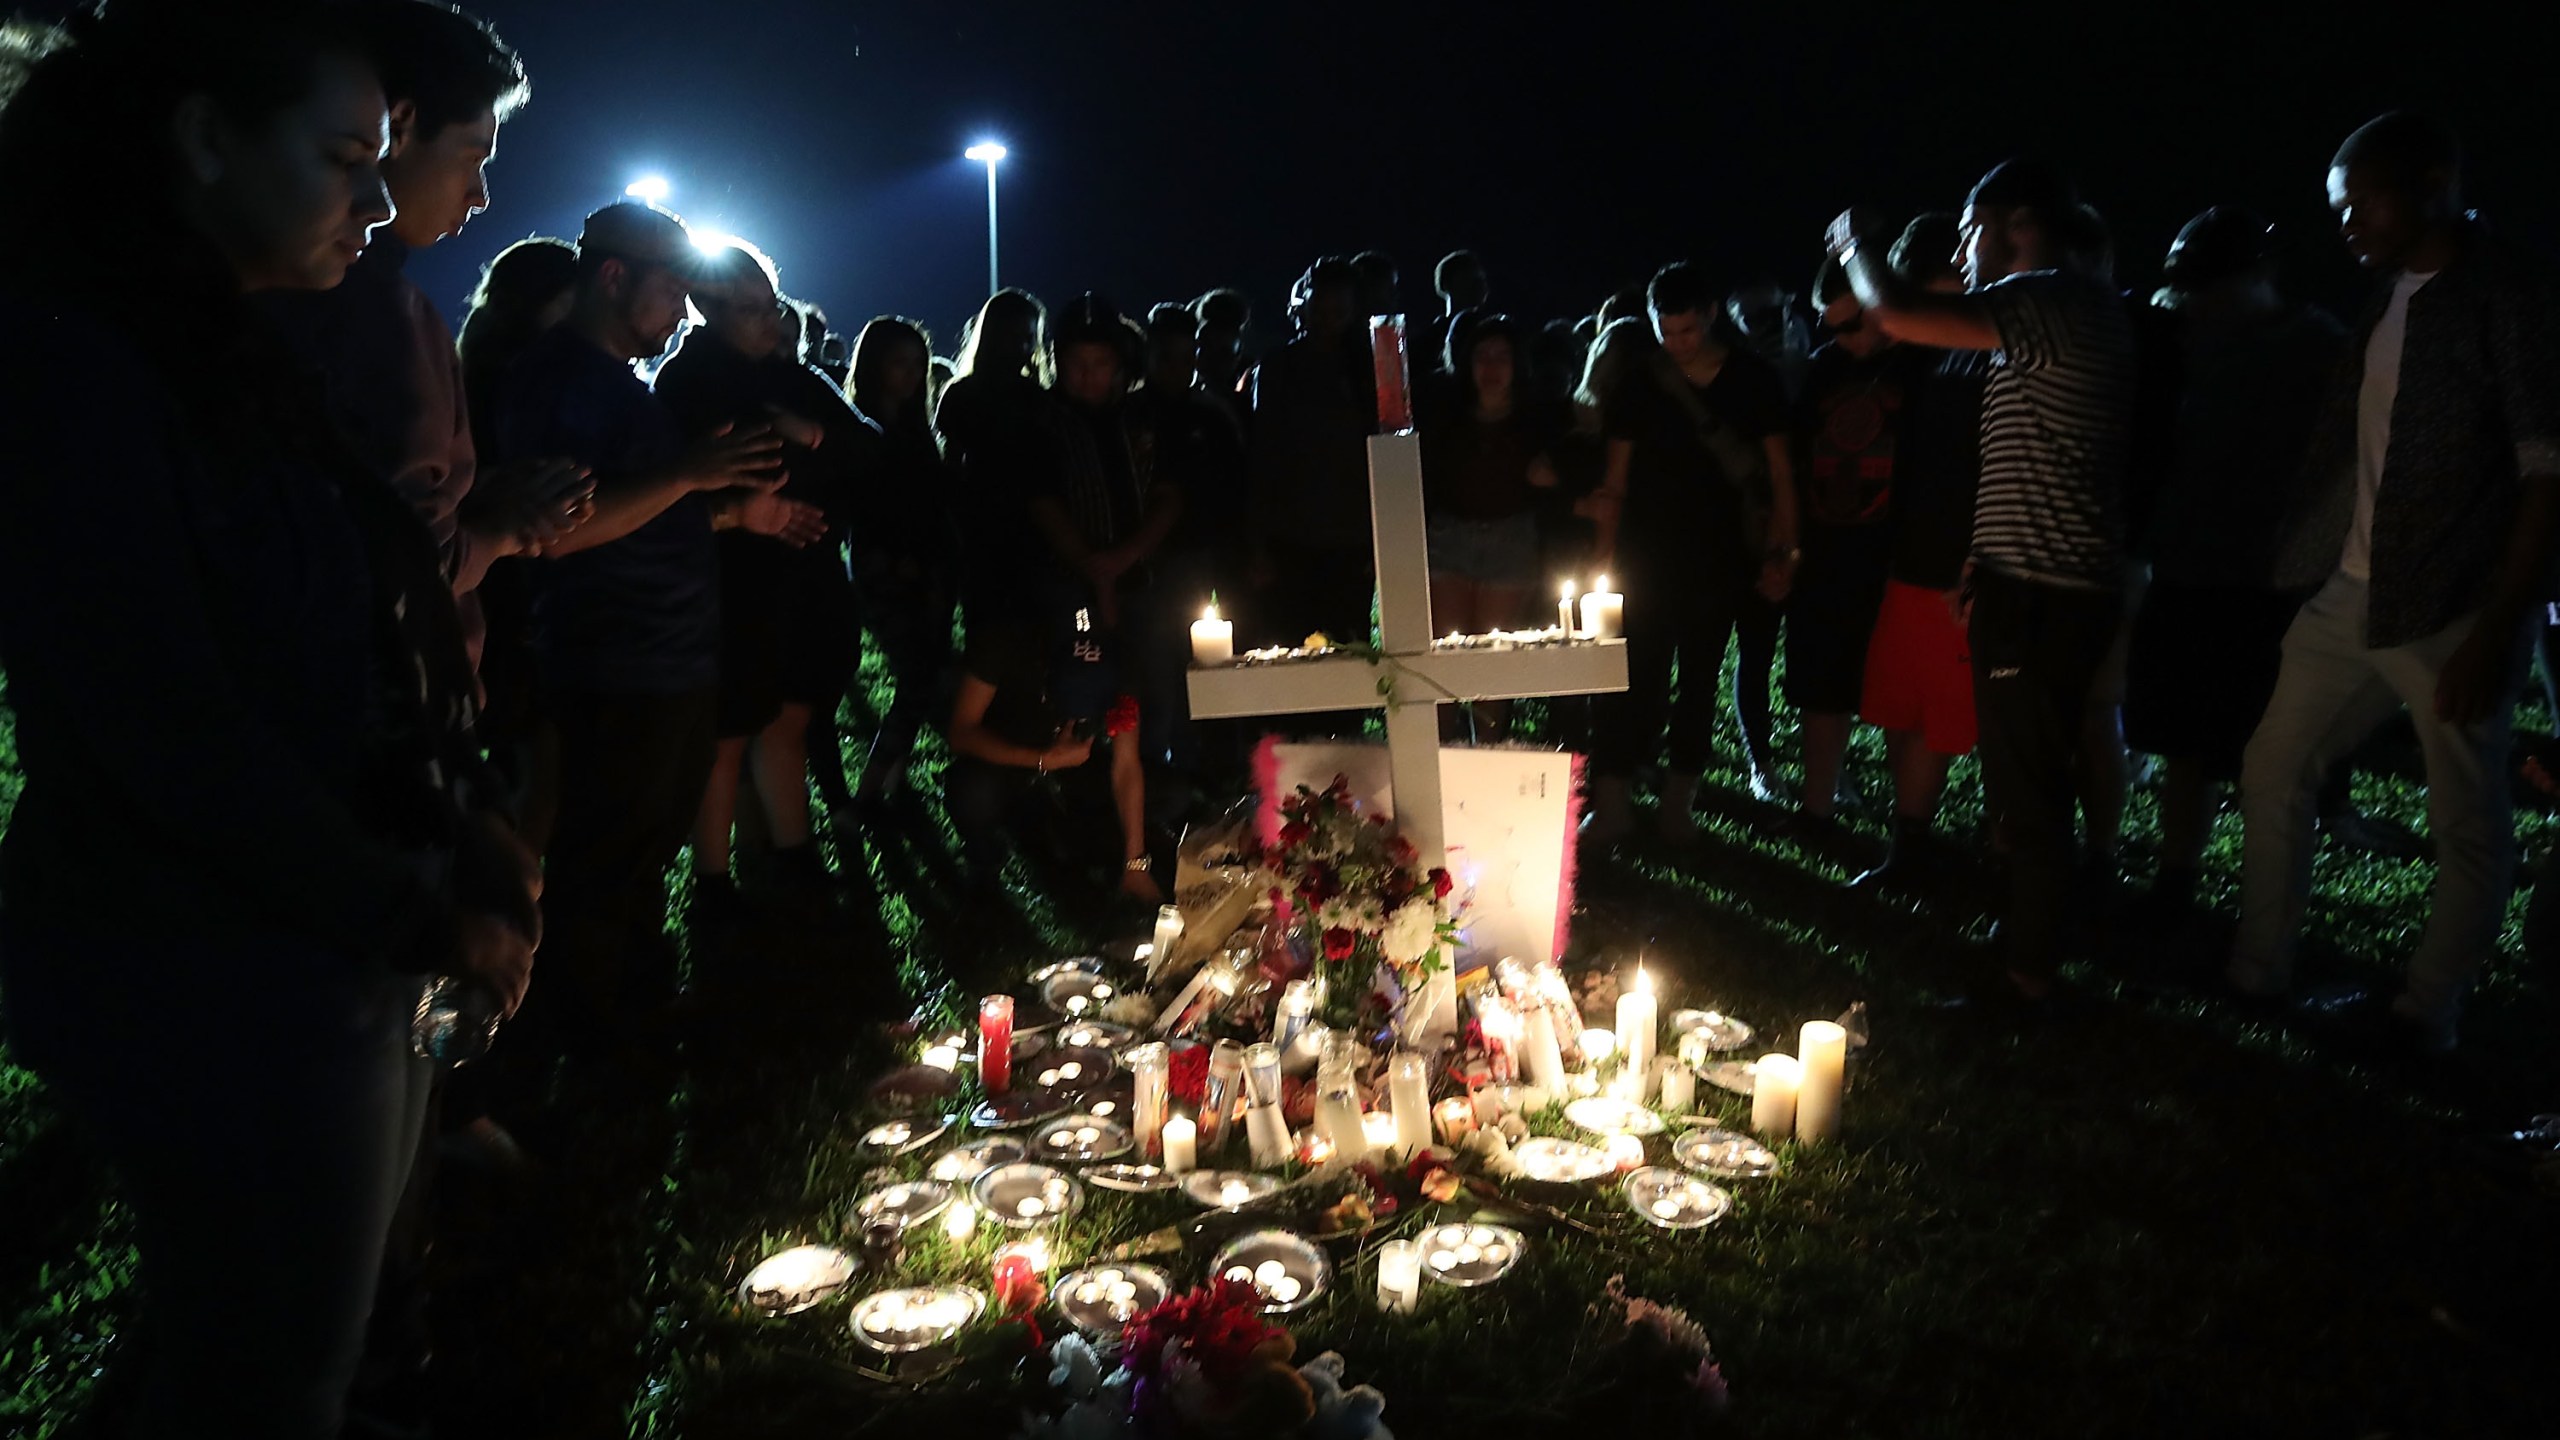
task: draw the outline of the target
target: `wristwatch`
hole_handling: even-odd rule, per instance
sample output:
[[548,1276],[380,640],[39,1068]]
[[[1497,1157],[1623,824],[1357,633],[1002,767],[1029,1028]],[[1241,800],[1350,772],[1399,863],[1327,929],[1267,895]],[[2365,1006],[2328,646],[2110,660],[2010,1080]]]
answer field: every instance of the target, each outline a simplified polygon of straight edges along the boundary
[[1151,871],[1151,861],[1145,857],[1127,859],[1124,863],[1124,872],[1144,872]]

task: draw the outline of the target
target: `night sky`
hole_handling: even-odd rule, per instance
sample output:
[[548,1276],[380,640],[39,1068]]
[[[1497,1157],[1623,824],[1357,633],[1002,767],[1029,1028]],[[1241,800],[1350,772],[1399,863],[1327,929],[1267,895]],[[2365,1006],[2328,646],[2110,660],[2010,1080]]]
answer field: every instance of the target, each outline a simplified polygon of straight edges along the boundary
[[1488,258],[1497,304],[1533,318],[1582,312],[1667,259],[1694,258],[1727,280],[1810,281],[1823,221],[1853,199],[1898,211],[1954,206],[1983,167],[2023,148],[2061,157],[2118,228],[2123,282],[2148,288],[2177,224],[2208,203],[2252,204],[2289,228],[2301,289],[2351,302],[2356,280],[2327,229],[2320,188],[2327,158],[2352,125],[2396,103],[2445,113],[2471,142],[2471,199],[2498,227],[2552,250],[2560,218],[2529,140],[2550,138],[2544,72],[2551,40],[2517,30],[2538,5],[2318,9],[2316,22],[2245,21],[2247,0],[2207,6],[1626,4],[1611,0],[1435,6],[1199,0],[919,0],[901,5],[795,0],[483,0],[475,7],[527,56],[536,97],[503,136],[490,213],[415,264],[422,284],[450,310],[503,244],[534,232],[573,236],[579,216],[646,172],[672,182],[671,206],[697,225],[754,238],[778,258],[788,291],[818,301],[846,332],[881,310],[922,318],[947,348],[985,283],[985,173],[960,152],[982,136],[1012,147],[1002,172],[1004,278],[1055,302],[1092,288],[1133,310],[1227,282],[1248,290],[1265,330],[1278,324],[1287,284],[1314,254],[1380,246],[1400,260],[1408,309],[1430,309],[1429,264],[1460,244]]

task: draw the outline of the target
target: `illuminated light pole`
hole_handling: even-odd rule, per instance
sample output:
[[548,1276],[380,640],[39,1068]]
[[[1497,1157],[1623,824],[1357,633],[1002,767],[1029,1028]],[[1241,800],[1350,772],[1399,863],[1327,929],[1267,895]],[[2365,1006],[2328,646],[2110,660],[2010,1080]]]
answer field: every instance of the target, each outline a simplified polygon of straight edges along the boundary
[[1005,145],[989,141],[972,145],[963,153],[966,159],[984,164],[987,170],[989,235],[989,294],[993,295],[1000,287],[998,275],[997,206],[997,166],[1008,154]]
[[667,180],[658,175],[646,175],[634,181],[626,187],[625,195],[653,205],[661,204],[671,195],[671,186]]

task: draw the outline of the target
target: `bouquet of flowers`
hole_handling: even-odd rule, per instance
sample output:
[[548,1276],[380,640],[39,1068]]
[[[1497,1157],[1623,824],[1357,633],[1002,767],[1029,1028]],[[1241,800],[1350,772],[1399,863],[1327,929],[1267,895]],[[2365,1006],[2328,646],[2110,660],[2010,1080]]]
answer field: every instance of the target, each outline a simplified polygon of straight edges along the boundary
[[1609,1395],[1640,1433],[1667,1436],[1696,1435],[1722,1417],[1729,1404],[1729,1392],[1705,1330],[1682,1309],[1629,1293],[1621,1276],[1612,1276],[1588,1317],[1597,1332],[1593,1381],[1599,1393]]
[[1279,841],[1261,854],[1274,906],[1287,905],[1311,933],[1314,971],[1323,983],[1322,1017],[1328,1026],[1374,1034],[1398,1001],[1447,963],[1445,956],[1457,930],[1446,903],[1453,886],[1445,869],[1421,867],[1415,846],[1391,828],[1386,816],[1363,816],[1344,776],[1338,776],[1321,792],[1302,785],[1283,805]]
[[1387,1432],[1378,1423],[1384,1399],[1371,1387],[1342,1388],[1343,1362],[1330,1353],[1300,1368],[1290,1365],[1296,1342],[1287,1330],[1262,1318],[1259,1291],[1243,1282],[1219,1280],[1172,1297],[1133,1318],[1122,1333],[1118,1365],[1107,1369],[1102,1354],[1080,1336],[1067,1336],[1051,1347],[1050,1387],[1070,1401],[1059,1414],[1025,1416],[1025,1440],[1101,1440],[1105,1437],[1303,1437],[1307,1440],[1377,1440]]

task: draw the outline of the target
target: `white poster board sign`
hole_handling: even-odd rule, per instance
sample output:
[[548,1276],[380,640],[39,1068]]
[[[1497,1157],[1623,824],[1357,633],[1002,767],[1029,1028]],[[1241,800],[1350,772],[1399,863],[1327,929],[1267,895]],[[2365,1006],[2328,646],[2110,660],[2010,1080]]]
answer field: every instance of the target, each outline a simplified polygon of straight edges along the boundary
[[[1539,749],[1443,747],[1439,752],[1448,866],[1456,886],[1452,901],[1465,901],[1459,960],[1463,971],[1508,955],[1528,962],[1556,958],[1565,948],[1572,904],[1574,846],[1578,834],[1580,755]],[[1284,743],[1266,739],[1255,770],[1262,797],[1256,825],[1265,843],[1275,843],[1280,823],[1278,805],[1300,785],[1321,790],[1338,774],[1345,776],[1366,813],[1394,813],[1388,752],[1384,746],[1341,742]]]

